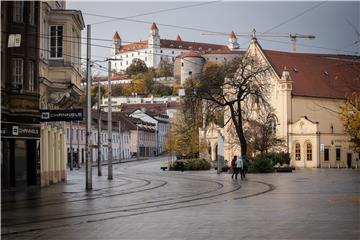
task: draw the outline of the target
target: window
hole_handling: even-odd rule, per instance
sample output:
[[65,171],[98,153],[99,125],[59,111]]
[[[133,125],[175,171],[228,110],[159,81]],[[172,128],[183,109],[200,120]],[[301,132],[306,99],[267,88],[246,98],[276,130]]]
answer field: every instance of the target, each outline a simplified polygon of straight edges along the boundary
[[28,90],[32,92],[34,91],[34,63],[33,61],[29,61],[28,73],[29,79]]
[[307,160],[308,161],[312,161],[312,145],[311,143],[307,143],[306,146]]
[[81,130],[81,142],[83,140],[84,130]]
[[22,86],[23,82],[23,59],[19,58],[14,58],[13,61],[13,77],[15,86],[20,85]]
[[163,50],[160,50],[160,53],[163,53]]
[[63,26],[50,26],[50,58],[63,58]]
[[24,2],[22,1],[15,1],[13,6],[13,21],[16,22],[23,22],[24,8]]
[[174,51],[172,51],[172,54],[174,54]]
[[324,161],[329,161],[329,149],[327,148],[325,149],[324,150]]
[[182,68],[184,65],[183,61],[181,64]]
[[70,130],[71,129],[67,128],[67,139],[70,140]]
[[191,76],[192,75],[192,71],[189,71],[189,75]]
[[29,3],[29,24],[34,25],[35,23],[35,1],[31,1],[27,2]]
[[336,148],[336,161],[340,161],[341,157],[341,149],[340,148]]
[[300,149],[300,145],[301,144],[297,143],[295,145],[295,160],[300,161],[301,160]]

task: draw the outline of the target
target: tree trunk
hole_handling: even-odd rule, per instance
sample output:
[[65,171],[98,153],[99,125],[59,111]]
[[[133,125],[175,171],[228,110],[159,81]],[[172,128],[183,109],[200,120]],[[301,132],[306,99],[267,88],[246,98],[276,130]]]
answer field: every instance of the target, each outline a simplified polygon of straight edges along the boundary
[[[234,105],[229,105],[231,114],[231,117],[240,143],[241,151],[241,155],[242,157],[246,157],[247,151],[247,143],[246,139],[244,135],[243,128],[242,116],[241,109],[241,103],[238,99],[237,104],[237,109],[238,110],[235,110],[233,106]],[[236,112],[237,111],[237,115]],[[238,119],[237,117],[238,115]]]

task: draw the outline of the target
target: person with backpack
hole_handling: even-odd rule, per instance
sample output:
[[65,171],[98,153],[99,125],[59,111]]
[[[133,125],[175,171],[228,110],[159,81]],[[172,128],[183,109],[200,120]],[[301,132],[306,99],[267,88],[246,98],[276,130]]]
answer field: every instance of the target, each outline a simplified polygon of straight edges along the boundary
[[232,179],[233,179],[235,175],[236,177],[235,179],[237,179],[237,177],[236,170],[237,172],[236,163],[237,156],[234,156],[231,162],[231,166],[233,174],[232,172]]
[[244,176],[243,169],[244,165],[243,164],[243,160],[241,156],[239,157],[237,157],[236,164],[236,168],[237,168],[235,176],[235,179],[237,179],[238,172],[239,174],[240,172],[241,180],[243,180]]

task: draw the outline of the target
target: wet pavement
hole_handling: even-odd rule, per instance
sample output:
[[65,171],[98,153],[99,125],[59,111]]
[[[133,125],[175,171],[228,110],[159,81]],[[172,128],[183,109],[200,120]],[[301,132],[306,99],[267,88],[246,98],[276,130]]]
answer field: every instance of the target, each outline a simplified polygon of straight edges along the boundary
[[230,175],[223,173],[219,175],[214,171],[191,171],[179,172],[163,171],[159,168],[168,160],[159,158],[118,164],[114,165],[114,180],[107,181],[107,167],[103,166],[103,176],[97,177],[97,169],[93,167],[93,191],[85,192],[84,168],[68,172],[68,181],[41,189],[32,189],[26,192],[18,193],[10,192],[2,193],[1,239],[176,239],[323,239],[360,239],[360,171],[351,169],[317,169],[297,170],[292,173],[248,174],[248,181],[233,181]]

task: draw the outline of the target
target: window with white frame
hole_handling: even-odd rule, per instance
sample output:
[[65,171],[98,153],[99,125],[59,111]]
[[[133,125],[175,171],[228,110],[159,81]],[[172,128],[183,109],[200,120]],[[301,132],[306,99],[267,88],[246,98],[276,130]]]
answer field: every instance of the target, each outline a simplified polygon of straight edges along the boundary
[[16,22],[23,22],[24,10],[24,1],[14,1],[13,4],[13,21]]
[[34,63],[33,61],[29,61],[28,70],[29,81],[28,84],[28,90],[32,92],[34,91]]
[[301,160],[300,145],[301,144],[297,143],[295,145],[295,160],[297,161]]
[[13,66],[13,76],[14,84],[15,86],[24,84],[23,83],[23,59],[19,58],[14,58],[12,64],[13,62],[12,68]]
[[307,161],[312,161],[312,145],[311,143],[307,143],[306,146]]
[[35,1],[31,1],[27,2],[29,3],[29,24],[34,25],[35,23]]
[[50,26],[50,58],[63,58],[63,26],[61,25],[52,25],[54,26]]

